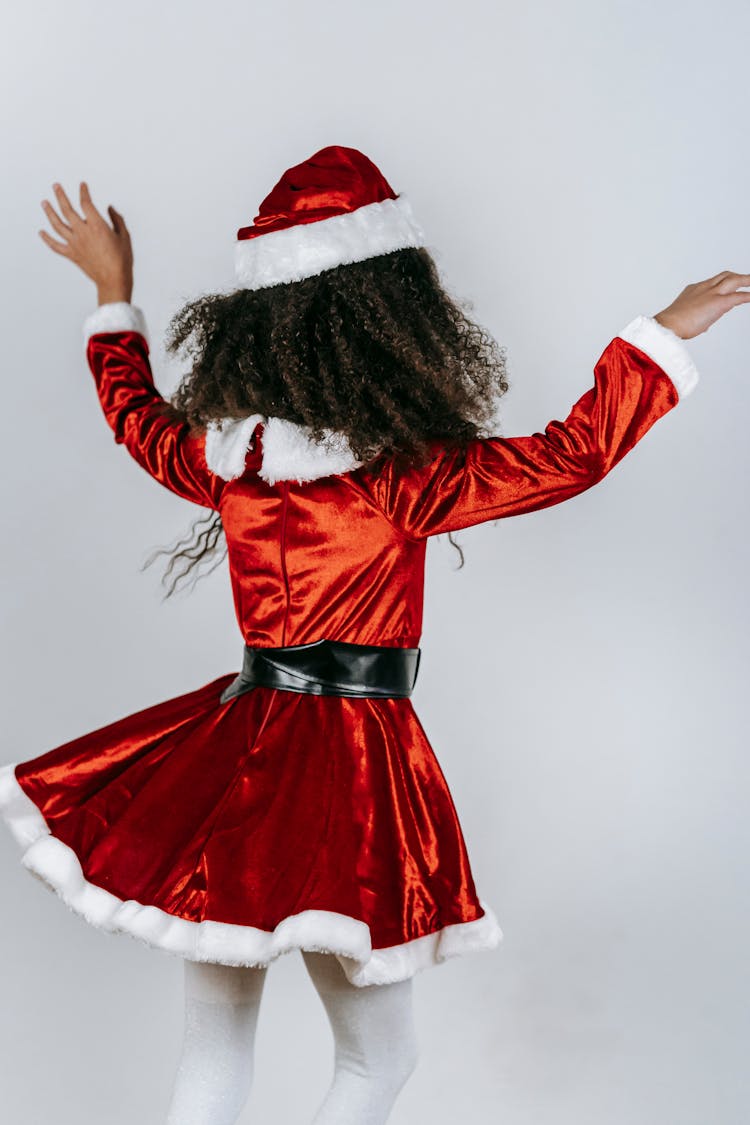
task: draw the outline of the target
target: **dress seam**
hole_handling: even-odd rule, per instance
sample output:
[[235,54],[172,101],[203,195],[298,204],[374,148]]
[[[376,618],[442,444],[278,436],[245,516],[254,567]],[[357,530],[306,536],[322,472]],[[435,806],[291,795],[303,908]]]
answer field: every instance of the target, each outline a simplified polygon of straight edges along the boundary
[[290,590],[288,574],[286,563],[286,534],[289,492],[289,486],[288,481],[284,481],[284,497],[282,513],[282,517],[280,551],[280,559],[283,578],[285,586],[286,600],[282,630],[282,646],[286,644],[286,636],[289,616],[290,614]]

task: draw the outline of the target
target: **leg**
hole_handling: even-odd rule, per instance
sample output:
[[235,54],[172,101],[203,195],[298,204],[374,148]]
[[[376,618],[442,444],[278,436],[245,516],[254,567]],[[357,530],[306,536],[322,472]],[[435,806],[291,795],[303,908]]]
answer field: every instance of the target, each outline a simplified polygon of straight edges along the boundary
[[185,1026],[182,1053],[167,1117],[167,1125],[234,1125],[249,1095],[252,1083],[255,1030],[267,967],[237,967],[185,960]]
[[416,1066],[418,1052],[413,1016],[411,979],[389,984],[358,987],[350,983],[336,957],[331,954],[303,951],[304,960],[309,974],[326,1010],[334,1036],[335,1064],[333,1083],[314,1120],[314,1125],[384,1125],[399,1092]]

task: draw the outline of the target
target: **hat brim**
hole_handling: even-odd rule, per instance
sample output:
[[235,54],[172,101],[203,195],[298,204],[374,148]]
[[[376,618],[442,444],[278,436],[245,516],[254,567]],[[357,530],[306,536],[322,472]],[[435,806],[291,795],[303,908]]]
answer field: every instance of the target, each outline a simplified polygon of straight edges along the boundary
[[237,241],[235,252],[235,275],[240,288],[257,289],[304,279],[340,265],[363,260],[407,247],[425,246],[425,233],[414,217],[408,196],[401,194],[395,198],[368,204],[346,213]]

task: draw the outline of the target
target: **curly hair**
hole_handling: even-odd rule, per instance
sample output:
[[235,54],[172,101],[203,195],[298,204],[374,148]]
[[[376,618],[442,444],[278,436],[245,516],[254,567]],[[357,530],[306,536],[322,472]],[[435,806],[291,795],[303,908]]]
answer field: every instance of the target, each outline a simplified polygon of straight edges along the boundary
[[[355,458],[374,470],[383,458],[395,458],[403,463],[425,463],[436,445],[463,448],[486,432],[498,398],[510,388],[506,375],[506,349],[466,314],[472,303],[453,298],[442,284],[435,261],[426,247],[403,249],[336,267],[297,282],[202,296],[186,304],[169,322],[166,350],[188,356],[193,365],[169,400],[170,411],[201,433],[211,420],[246,417],[253,413],[277,417],[308,427],[312,440],[324,440],[325,429],[345,434]],[[171,549],[161,548],[156,553],[173,555],[162,580],[166,581],[179,559],[186,564],[169,586],[167,597],[197,565],[216,556],[223,529],[218,511],[195,520],[190,534]]]

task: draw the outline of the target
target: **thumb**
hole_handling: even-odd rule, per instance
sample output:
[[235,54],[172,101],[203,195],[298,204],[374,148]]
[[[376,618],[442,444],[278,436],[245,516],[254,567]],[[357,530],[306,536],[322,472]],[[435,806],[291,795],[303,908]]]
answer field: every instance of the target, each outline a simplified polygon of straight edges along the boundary
[[127,228],[124,220],[121,214],[110,204],[108,207],[108,211],[115,232],[119,235],[127,234]]

